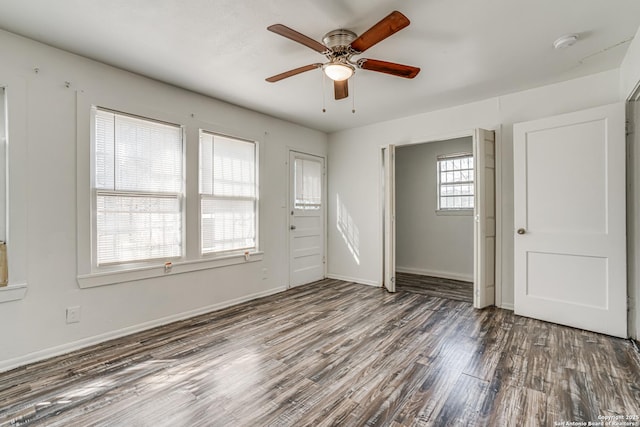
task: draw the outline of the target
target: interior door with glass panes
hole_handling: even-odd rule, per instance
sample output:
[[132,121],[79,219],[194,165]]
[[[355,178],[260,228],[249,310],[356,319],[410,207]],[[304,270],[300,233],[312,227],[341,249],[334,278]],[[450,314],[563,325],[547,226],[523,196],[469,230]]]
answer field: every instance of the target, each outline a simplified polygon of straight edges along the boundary
[[324,158],[291,150],[289,164],[290,172],[289,211],[290,215],[289,228],[290,276],[289,285],[293,287],[323,279],[325,275],[325,211],[324,190],[325,162]]

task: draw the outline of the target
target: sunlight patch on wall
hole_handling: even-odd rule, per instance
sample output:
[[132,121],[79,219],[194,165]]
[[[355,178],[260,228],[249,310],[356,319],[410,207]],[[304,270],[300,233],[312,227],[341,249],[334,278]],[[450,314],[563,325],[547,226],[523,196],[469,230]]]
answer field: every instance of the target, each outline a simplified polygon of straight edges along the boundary
[[358,265],[360,264],[359,243],[359,229],[355,224],[346,206],[341,202],[339,193],[336,195],[337,217],[337,228],[346,244],[349,251]]

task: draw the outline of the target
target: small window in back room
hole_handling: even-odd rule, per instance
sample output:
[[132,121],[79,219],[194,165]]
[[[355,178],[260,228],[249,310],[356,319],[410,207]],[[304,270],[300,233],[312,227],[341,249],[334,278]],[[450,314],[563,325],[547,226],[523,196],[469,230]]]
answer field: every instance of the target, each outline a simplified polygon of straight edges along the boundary
[[459,154],[443,155],[437,157],[438,207],[438,211],[465,210],[472,210],[474,207],[474,162],[473,155],[468,153]]

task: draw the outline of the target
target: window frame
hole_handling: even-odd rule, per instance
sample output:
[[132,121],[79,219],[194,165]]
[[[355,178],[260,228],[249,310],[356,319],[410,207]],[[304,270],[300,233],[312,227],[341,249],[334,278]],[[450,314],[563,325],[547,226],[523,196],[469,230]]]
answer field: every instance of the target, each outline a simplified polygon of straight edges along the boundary
[[[97,105],[92,105],[90,113],[90,162],[91,220],[91,263],[92,271],[97,272],[116,270],[123,270],[153,265],[159,263],[172,262],[184,259],[185,255],[185,238],[186,214],[185,209],[186,187],[186,164],[185,160],[186,140],[186,130],[184,125],[165,120]],[[180,129],[181,151],[181,164],[182,172],[180,192],[158,192],[127,190],[110,190],[96,188],[96,137],[95,133],[96,119],[96,114],[98,110],[136,119],[167,125],[174,126]],[[179,205],[181,242],[180,243],[180,255],[171,257],[159,257],[146,259],[98,264],[97,199],[99,194],[127,196],[141,196],[176,197]]]
[[[218,132],[205,128],[198,129],[198,157],[197,168],[198,186],[197,190],[198,200],[198,247],[200,258],[213,259],[223,258],[228,256],[239,255],[245,256],[260,253],[260,232],[259,228],[260,220],[259,212],[260,188],[259,181],[260,173],[259,150],[260,146],[259,141],[235,136],[229,134]],[[214,139],[213,144],[215,145],[215,136],[242,142],[253,144],[254,180],[254,197],[240,196],[219,196],[203,194],[200,187],[201,177],[201,169],[202,137],[203,134],[211,135]],[[203,199],[214,200],[229,200],[254,201],[254,246],[216,251],[203,251],[203,244],[202,203]]]
[[[459,152],[455,153],[444,154],[436,156],[436,215],[473,215],[475,208],[475,195],[476,187],[475,164],[475,158],[472,152]],[[473,189],[473,194],[469,195],[474,205],[471,207],[462,207],[456,208],[442,207],[441,204],[442,197],[449,197],[454,198],[457,196],[442,196],[441,192],[443,184],[441,181],[441,162],[458,158],[463,159],[468,158],[473,160],[473,167],[466,169],[474,172],[474,179],[471,181],[461,181],[460,184],[471,184]]]
[[0,85],[0,240],[6,243],[8,231],[7,228],[8,220],[7,216],[8,199],[7,195],[8,181],[7,177],[8,173],[7,167],[8,163],[7,125],[6,121],[7,113],[6,109],[7,105],[4,86]]
[[3,137],[5,137],[3,173],[4,177],[4,222],[8,259],[8,282],[7,286],[0,287],[0,303],[7,303],[23,299],[26,295],[28,286],[27,216],[27,184],[28,180],[27,125],[27,85],[25,80],[17,76],[6,73],[0,69],[0,85],[3,89],[3,95],[0,101],[3,105],[3,121],[5,126]]
[[[201,120],[189,111],[177,108],[173,101],[162,102],[154,106],[140,100],[124,96],[116,91],[101,91],[77,90],[76,95],[76,206],[77,273],[76,278],[78,287],[82,289],[123,284],[133,284],[138,281],[166,276],[207,270],[262,261],[265,254],[259,250],[246,256],[242,253],[220,255],[216,257],[202,257],[199,253],[198,229],[199,225],[198,202],[198,129],[202,128],[217,129],[226,134],[244,135],[235,128],[227,128],[220,124]],[[162,260],[140,264],[118,265],[96,268],[93,262],[95,258],[93,252],[92,219],[95,214],[95,207],[92,201],[92,190],[95,186],[95,164],[92,140],[95,127],[92,117],[91,110],[95,105],[109,110],[131,112],[134,116],[149,117],[169,123],[179,123],[184,126],[183,143],[185,186],[183,225],[183,241],[184,249],[182,258],[171,262],[168,268]],[[267,134],[249,134],[245,137],[260,144],[260,139]],[[16,203],[27,192],[23,191],[15,195]],[[16,261],[16,248],[9,259],[11,263]],[[262,160],[258,151],[256,161],[259,166]],[[25,168],[19,168],[15,172],[23,173]],[[13,144],[14,149],[21,144]],[[13,126],[14,131],[20,127]],[[14,207],[19,204],[11,203]],[[17,219],[23,221],[23,217]]]

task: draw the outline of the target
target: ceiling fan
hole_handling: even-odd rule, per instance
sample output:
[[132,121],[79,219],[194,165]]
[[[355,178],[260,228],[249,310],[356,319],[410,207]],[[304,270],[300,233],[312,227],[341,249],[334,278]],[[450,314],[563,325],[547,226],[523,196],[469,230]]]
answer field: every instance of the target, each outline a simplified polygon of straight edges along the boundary
[[266,28],[270,31],[304,45],[326,56],[328,63],[315,63],[297,68],[270,77],[265,80],[272,83],[313,69],[322,68],[325,74],[334,81],[334,92],[336,101],[348,97],[348,80],[355,72],[356,68],[384,73],[396,76],[413,79],[421,69],[416,67],[373,59],[363,58],[354,61],[353,57],[362,53],[379,42],[408,26],[410,22],[406,16],[398,11],[394,11],[359,36],[350,30],[344,29],[339,29],[328,32],[323,38],[321,43],[292,29],[281,24],[272,25]]

